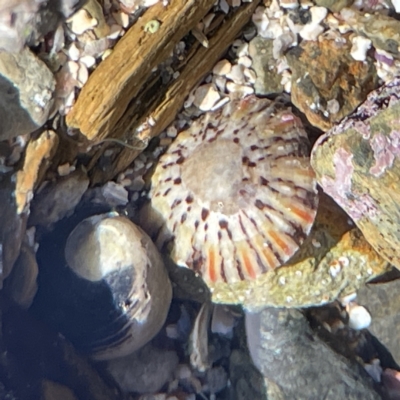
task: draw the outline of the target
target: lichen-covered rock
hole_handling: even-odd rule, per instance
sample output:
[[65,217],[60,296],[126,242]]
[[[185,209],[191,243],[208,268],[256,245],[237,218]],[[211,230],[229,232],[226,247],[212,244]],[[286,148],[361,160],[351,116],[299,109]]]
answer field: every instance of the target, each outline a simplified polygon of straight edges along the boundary
[[329,195],[346,211],[363,233],[365,237],[378,253],[400,269],[400,255],[398,250],[400,245],[400,211],[399,207],[400,197],[400,137],[399,122],[400,104],[399,97],[400,79],[396,79],[369,95],[367,101],[353,114],[320,138],[315,144],[312,155],[312,164],[317,174],[317,178],[324,191]]
[[329,303],[339,297],[353,292],[365,282],[388,270],[388,263],[378,255],[366,241],[360,231],[349,224],[348,217],[331,201],[324,196],[321,201],[314,226],[308,238],[299,251],[286,265],[262,275],[258,279],[251,281],[243,281],[229,285],[221,283],[209,284],[212,295],[212,301],[220,303],[240,303],[250,310],[259,309],[266,306],[287,307],[305,307]]
[[372,58],[366,57],[365,61],[355,61],[350,54],[351,45],[350,41],[339,41],[322,37],[317,41],[304,41],[298,46],[288,51],[286,55],[289,64],[292,70],[292,81],[291,98],[293,103],[304,113],[311,124],[323,130],[329,129],[335,123],[355,110],[357,106],[363,102],[370,91],[376,88],[377,82],[376,72]]
[[332,11],[333,12],[338,12],[342,10],[343,8],[351,6],[354,1],[355,0],[315,0],[315,2],[318,6],[325,7]]
[[0,50],[0,140],[5,140],[20,135],[30,133],[44,124],[47,120],[54,102],[53,96],[55,89],[55,78],[51,72],[44,63],[40,60],[28,49],[25,49],[19,53],[8,53]]

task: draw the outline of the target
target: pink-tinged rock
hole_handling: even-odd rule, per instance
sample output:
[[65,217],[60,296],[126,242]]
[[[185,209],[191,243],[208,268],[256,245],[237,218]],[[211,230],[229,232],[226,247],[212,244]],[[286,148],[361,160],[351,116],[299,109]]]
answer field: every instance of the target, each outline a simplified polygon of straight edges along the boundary
[[400,243],[400,128],[400,79],[396,79],[370,94],[365,102],[351,115],[318,139],[313,149],[311,161],[319,183],[327,194],[331,196],[347,213],[361,230],[368,241],[378,253],[400,269],[400,254],[398,250]]

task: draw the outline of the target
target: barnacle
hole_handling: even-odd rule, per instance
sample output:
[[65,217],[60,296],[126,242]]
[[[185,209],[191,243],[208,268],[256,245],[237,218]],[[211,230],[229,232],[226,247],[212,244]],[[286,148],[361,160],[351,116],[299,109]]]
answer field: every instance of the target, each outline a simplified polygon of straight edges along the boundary
[[250,96],[244,99],[232,101],[216,112],[207,113],[194,122],[190,128],[180,134],[160,160],[152,178],[152,188],[150,194],[152,208],[162,215],[165,223],[156,236],[156,243],[160,249],[168,244],[172,247],[170,256],[178,265],[187,266],[201,275],[206,282],[235,282],[255,279],[260,275],[285,263],[297,250],[308,234],[314,221],[318,201],[315,177],[309,163],[309,142],[299,119],[281,103]]

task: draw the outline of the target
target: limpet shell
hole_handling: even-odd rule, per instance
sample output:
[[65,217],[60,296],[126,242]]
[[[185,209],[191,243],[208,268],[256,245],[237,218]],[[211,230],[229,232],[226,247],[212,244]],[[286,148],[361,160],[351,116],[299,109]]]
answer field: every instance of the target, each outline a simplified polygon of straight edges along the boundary
[[315,217],[318,201],[315,177],[309,163],[309,142],[299,119],[281,103],[249,96],[244,99],[232,101],[216,112],[203,114],[188,130],[181,133],[161,158],[152,178],[151,205],[165,220],[165,225],[158,233],[156,243],[160,249],[169,242],[172,246],[171,258],[179,265],[189,267],[202,276],[207,284],[225,283],[230,284],[246,280],[252,280],[286,262],[298,249],[309,233]]

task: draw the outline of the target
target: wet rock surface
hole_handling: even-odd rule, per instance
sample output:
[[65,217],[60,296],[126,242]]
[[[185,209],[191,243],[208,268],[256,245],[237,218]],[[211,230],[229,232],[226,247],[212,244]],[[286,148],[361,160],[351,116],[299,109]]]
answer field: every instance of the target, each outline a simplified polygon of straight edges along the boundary
[[276,62],[273,56],[273,40],[256,37],[249,43],[249,54],[252,58],[253,63],[252,67],[257,76],[254,86],[255,92],[258,95],[267,95],[275,93],[283,93],[284,87],[281,82],[282,78],[277,71]]
[[336,123],[353,111],[365,100],[368,93],[377,87],[377,77],[372,58],[367,57],[365,61],[356,61],[350,54],[351,44],[348,39],[338,40],[322,37],[317,41],[304,41],[298,46],[288,51],[286,57],[289,65],[292,70],[292,79],[291,100],[306,116],[311,124],[323,130],[329,129]]
[[0,117],[2,122],[0,130],[0,140],[5,140],[20,135],[31,133],[46,122],[49,116],[53,103],[53,96],[55,88],[55,80],[51,72],[44,63],[40,60],[28,49],[25,49],[19,53],[14,53],[0,52],[0,74],[1,112]]
[[357,292],[357,302],[367,308],[372,318],[371,324],[368,329],[390,352],[396,361],[400,363],[400,344],[398,332],[398,327],[400,323],[400,311],[399,306],[400,302],[399,298],[400,294],[400,279],[395,281],[377,284],[371,284],[361,287]]
[[315,399],[338,399],[342,398],[351,399],[381,399],[380,394],[374,390],[371,380],[361,366],[354,361],[350,361],[335,352],[313,334],[304,315],[299,310],[288,310],[276,308],[267,308],[257,314],[246,313],[247,341],[253,361],[264,376],[275,384],[279,395],[272,397],[277,398]]
[[399,179],[399,147],[398,114],[400,107],[400,103],[398,99],[398,89],[400,82],[398,78],[387,85],[370,94],[366,102],[358,108],[356,112],[319,139],[313,149],[312,158],[312,164],[316,172],[318,181],[326,193],[330,195],[348,214],[360,229],[369,243],[373,246],[378,253],[396,266],[400,267],[400,259],[398,254],[399,240],[399,229],[400,216],[398,207]]

